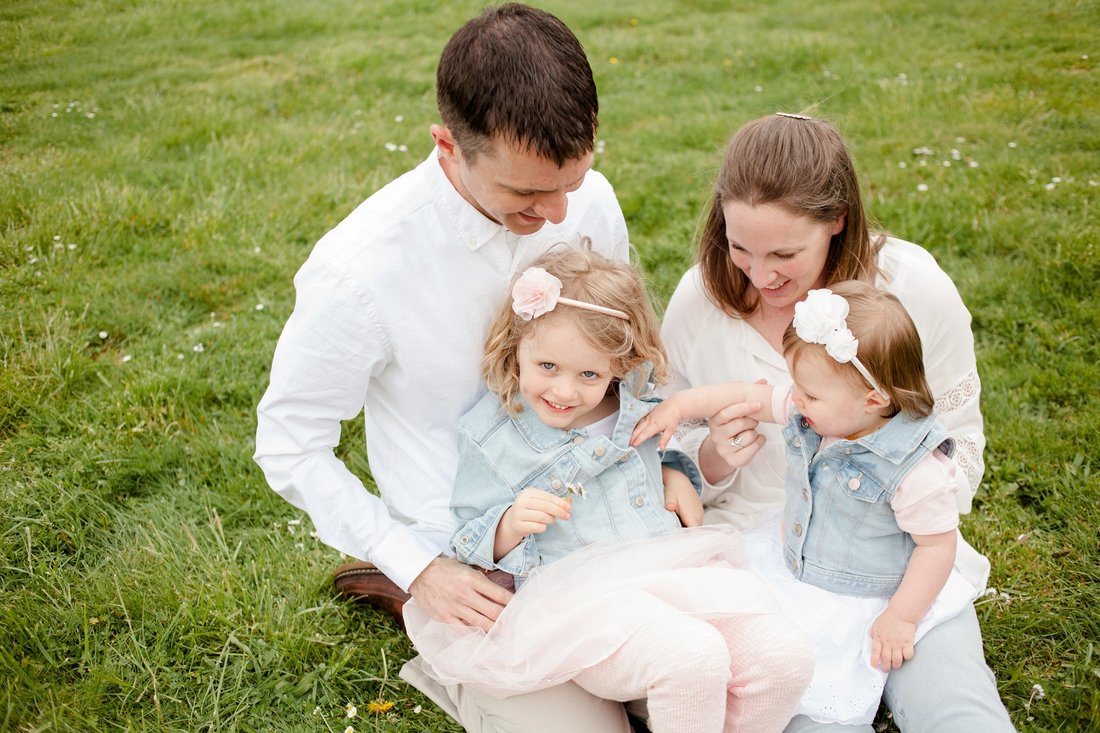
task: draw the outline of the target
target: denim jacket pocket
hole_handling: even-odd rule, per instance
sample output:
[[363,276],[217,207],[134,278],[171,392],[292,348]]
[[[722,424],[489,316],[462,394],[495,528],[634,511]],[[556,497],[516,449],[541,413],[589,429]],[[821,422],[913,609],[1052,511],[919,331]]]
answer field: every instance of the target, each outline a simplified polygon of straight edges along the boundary
[[868,503],[874,503],[888,499],[886,487],[873,477],[853,467],[849,467],[836,472],[836,479],[839,483],[845,495],[856,500]]

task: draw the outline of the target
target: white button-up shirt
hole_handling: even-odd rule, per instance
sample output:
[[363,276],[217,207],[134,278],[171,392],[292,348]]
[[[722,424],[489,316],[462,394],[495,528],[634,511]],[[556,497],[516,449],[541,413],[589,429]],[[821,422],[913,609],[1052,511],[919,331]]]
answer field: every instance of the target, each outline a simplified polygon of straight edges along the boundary
[[[627,260],[629,248],[624,218],[610,185],[600,173],[589,171],[580,189],[568,195],[568,214],[561,224],[546,223],[538,233],[519,237],[484,216],[460,196],[443,173],[434,150],[426,161],[374,194],[320,240],[294,279],[297,302],[275,349],[269,388],[259,404],[256,459],[273,489],[311,517],[321,541],[349,555],[373,562],[405,590],[433,558],[446,550],[454,528],[449,506],[457,464],[457,421],[486,391],[479,373],[485,336],[515,274],[558,242],[574,246],[589,236],[593,249],[613,259]],[[363,411],[370,470],[382,498],[373,495],[335,454],[343,421],[354,418]]]

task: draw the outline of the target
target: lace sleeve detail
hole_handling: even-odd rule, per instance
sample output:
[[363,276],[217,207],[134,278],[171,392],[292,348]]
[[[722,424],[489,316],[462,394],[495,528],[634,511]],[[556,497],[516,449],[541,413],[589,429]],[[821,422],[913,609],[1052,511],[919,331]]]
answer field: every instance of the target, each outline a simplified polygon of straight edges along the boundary
[[967,423],[971,422],[969,413],[977,414],[979,418],[977,425],[981,425],[978,404],[981,386],[977,370],[973,370],[947,391],[936,398],[935,409],[956,440],[956,461],[966,474],[972,493],[977,489],[984,473],[984,464],[982,453],[984,446],[984,437],[979,429],[976,436],[970,431],[961,428],[960,422]]

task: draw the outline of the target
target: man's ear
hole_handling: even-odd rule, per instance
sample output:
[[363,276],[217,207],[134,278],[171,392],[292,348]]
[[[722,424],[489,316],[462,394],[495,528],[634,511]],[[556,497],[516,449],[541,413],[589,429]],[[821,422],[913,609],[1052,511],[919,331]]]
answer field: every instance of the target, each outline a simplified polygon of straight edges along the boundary
[[430,133],[437,147],[444,158],[451,162],[457,162],[457,147],[453,135],[447,127],[439,124],[433,124],[430,129]]
[[866,402],[865,412],[869,414],[881,412],[890,406],[891,400],[888,396],[884,395],[877,390],[872,389],[867,395]]

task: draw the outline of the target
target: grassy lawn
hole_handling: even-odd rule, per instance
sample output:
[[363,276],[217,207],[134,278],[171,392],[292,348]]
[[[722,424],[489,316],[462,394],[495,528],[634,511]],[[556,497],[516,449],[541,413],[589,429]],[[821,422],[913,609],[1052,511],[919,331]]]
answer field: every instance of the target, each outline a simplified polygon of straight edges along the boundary
[[[412,647],[385,616],[333,599],[329,572],[343,559],[312,536],[310,521],[270,491],[252,460],[255,406],[265,386],[274,344],[293,303],[292,277],[318,238],[372,192],[428,155],[434,112],[434,67],[444,41],[483,2],[353,1],[6,0],[0,14],[0,731],[168,730],[459,731],[434,706],[395,678]],[[872,214],[884,229],[926,246],[954,278],[974,316],[988,437],[985,482],[963,532],[993,562],[992,592],[978,603],[988,658],[1014,722],[1021,731],[1086,730],[1100,717],[1100,464],[1100,297],[1100,4],[1083,0],[682,1],[626,0],[585,3],[546,1],[583,40],[595,70],[603,107],[596,166],[615,184],[644,267],[661,302],[690,262],[693,233],[725,140],[742,121],[778,110],[809,112],[836,122],[853,147]],[[349,423],[340,454],[369,482],[360,424]]]

